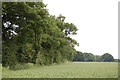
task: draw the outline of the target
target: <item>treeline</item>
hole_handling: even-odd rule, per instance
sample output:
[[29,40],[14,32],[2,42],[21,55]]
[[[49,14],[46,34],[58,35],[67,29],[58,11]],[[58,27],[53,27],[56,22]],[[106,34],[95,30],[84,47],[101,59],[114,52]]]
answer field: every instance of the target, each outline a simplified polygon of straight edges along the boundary
[[72,61],[76,53],[76,51],[74,48],[75,45],[78,45],[78,43],[73,39],[68,36],[77,34],[76,31],[78,30],[74,24],[65,22],[65,17],[61,15],[57,17],[55,16],[50,15],[47,9],[46,10],[46,5],[42,2],[3,2],[2,5],[2,66],[7,67],[13,68],[16,64],[23,63],[31,63],[35,64],[46,65],[55,63],[59,63],[68,61]]
[[118,59],[114,59],[114,58],[111,54],[107,53],[104,54],[100,56],[101,55],[94,55],[91,53],[85,53],[77,51],[77,53],[74,58],[73,61],[77,61],[86,62],[114,62],[112,61],[118,62],[119,60]]

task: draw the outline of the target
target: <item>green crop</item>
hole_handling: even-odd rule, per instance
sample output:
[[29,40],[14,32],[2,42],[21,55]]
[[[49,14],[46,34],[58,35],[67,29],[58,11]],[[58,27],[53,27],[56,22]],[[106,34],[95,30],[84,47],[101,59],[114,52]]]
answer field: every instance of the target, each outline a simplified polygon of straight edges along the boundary
[[39,67],[40,66],[35,66],[31,68],[22,70],[17,70],[15,71],[7,69],[3,69],[2,77],[5,78],[117,78],[118,76],[118,63],[116,62],[70,62],[72,63],[67,63],[56,65],[47,66],[43,66]]

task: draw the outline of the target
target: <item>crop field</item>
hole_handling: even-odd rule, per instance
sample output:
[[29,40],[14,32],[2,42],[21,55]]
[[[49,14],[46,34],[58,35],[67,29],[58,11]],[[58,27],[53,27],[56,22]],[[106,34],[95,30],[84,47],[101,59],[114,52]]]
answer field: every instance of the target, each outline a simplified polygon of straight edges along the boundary
[[2,64],[1,66],[2,60],[2,55],[0,53],[0,80],[1,80],[2,76]]
[[0,63],[0,80],[2,79],[2,65]]
[[29,69],[19,70],[14,71],[7,69],[3,69],[2,72],[2,77],[5,78],[118,78],[118,63],[116,62],[73,62],[69,63],[66,63],[57,65],[45,66],[40,67],[36,66],[33,67]]

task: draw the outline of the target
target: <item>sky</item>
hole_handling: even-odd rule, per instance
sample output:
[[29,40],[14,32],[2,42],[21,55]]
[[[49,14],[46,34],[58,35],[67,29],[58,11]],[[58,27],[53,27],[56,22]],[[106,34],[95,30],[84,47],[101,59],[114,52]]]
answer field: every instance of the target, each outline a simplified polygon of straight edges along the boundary
[[71,36],[74,40],[75,38],[79,44],[80,45],[75,47],[77,51],[86,52],[88,52],[97,55],[103,55],[104,53],[108,53],[112,54],[114,58],[118,58],[118,1],[120,0],[44,0],[42,1],[46,4],[48,4],[47,7],[48,10],[51,15],[59,16],[59,14],[61,14],[66,17],[65,23],[66,22],[73,23],[79,30],[77,31],[77,35]]

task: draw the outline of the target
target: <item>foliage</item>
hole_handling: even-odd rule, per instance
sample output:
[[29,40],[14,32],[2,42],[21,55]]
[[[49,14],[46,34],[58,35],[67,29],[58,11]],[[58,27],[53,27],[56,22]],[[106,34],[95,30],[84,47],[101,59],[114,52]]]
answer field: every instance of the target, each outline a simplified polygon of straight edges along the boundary
[[95,61],[97,62],[101,62],[102,60],[101,56],[97,55],[95,55]]
[[84,53],[85,61],[89,62],[94,61],[94,55],[90,53]]
[[84,53],[77,51],[77,53],[73,60],[74,61],[85,61]]
[[114,59],[112,55],[108,53],[106,53],[101,56],[102,57],[102,61],[106,62],[110,62],[114,61]]
[[15,66],[16,63],[32,63],[36,64],[45,65],[56,63],[60,63],[66,61],[71,61],[76,53],[76,51],[74,48],[75,45],[79,45],[78,44],[74,39],[70,38],[70,35],[74,35],[78,33],[75,32],[78,30],[74,24],[72,23],[65,22],[65,17],[61,15],[57,17],[55,16],[50,15],[47,9],[46,10],[46,5],[42,2],[3,2],[2,9],[2,29],[3,27],[2,33],[3,43],[2,41],[3,47],[2,53],[3,55],[3,66],[11,66],[9,65]]
[[77,56],[76,54],[73,60],[74,61],[80,61],[87,62],[91,62],[95,61],[95,58],[93,54],[89,53],[84,53],[77,51]]
[[[16,55],[16,48],[17,46],[13,44],[14,45],[3,44],[2,48],[3,46],[2,51],[3,49],[2,59],[2,65],[7,67],[8,65],[11,69],[12,68],[17,64],[17,59],[15,53]],[[10,44],[10,43],[9,42],[9,44]]]
[[45,56],[42,54],[38,54],[36,62],[37,64],[44,65],[45,61]]
[[[103,54],[102,56],[96,55],[94,55],[90,53],[85,53],[77,51],[77,53],[74,57],[73,61],[77,61],[86,62],[111,62],[115,61],[112,55],[108,53]],[[118,61],[118,60],[117,59],[117,61]]]
[[28,69],[32,68],[33,66],[33,64],[31,63],[18,63],[20,64],[16,64],[13,69],[12,67],[11,69],[15,71],[15,70]]

